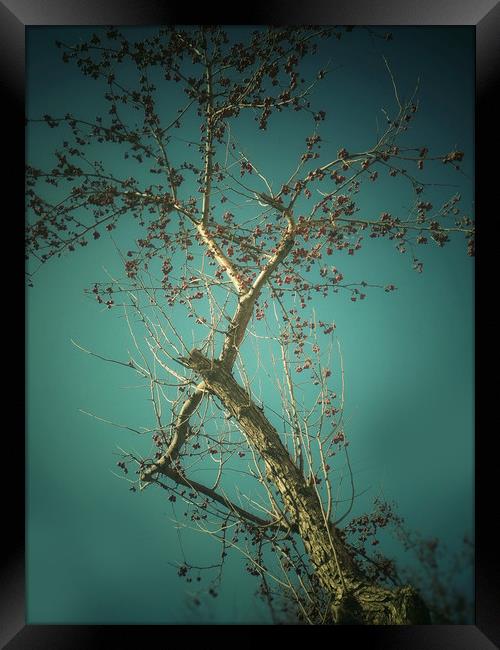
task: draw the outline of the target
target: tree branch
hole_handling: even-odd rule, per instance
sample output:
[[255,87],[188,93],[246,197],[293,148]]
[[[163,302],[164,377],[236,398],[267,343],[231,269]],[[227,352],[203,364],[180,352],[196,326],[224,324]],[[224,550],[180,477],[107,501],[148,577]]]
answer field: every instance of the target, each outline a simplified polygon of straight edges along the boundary
[[[267,521],[248,511],[242,508],[223,495],[208,487],[202,484],[187,478],[177,471],[170,467],[163,467],[161,473],[172,480],[176,483],[187,487],[207,496],[225,507],[236,515],[261,528],[277,531],[290,532],[291,529],[276,522]],[[171,489],[159,480],[151,477],[152,476],[145,473],[140,478],[145,482],[153,482],[159,485],[164,489],[169,491]]]

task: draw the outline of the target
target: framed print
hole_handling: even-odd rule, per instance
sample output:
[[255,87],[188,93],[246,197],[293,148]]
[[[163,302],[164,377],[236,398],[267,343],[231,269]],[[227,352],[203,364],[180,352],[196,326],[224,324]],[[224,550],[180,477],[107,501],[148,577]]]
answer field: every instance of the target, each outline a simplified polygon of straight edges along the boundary
[[477,376],[483,397],[491,387],[475,369],[475,214],[488,212],[495,185],[491,143],[497,120],[492,94],[497,80],[499,8],[496,2],[347,3],[273,3],[224,14],[199,8],[192,15],[157,2],[121,5],[72,2],[3,2],[1,6],[9,151],[5,174],[14,200],[7,223],[25,213],[25,284],[17,293],[25,302],[26,436],[24,443],[16,409],[9,439],[9,500],[13,506],[2,573],[4,647],[85,647],[164,634],[164,626],[336,626],[335,633],[386,648],[492,648],[500,642],[496,543],[491,531],[494,456],[474,423]]

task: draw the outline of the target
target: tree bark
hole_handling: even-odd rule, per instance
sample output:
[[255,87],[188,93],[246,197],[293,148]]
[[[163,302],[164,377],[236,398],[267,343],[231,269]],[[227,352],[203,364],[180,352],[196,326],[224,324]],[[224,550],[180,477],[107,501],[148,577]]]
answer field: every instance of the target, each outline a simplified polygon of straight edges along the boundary
[[239,424],[250,444],[264,461],[267,479],[276,486],[288,515],[298,530],[313,566],[319,582],[327,595],[331,597],[330,615],[326,622],[340,624],[415,624],[430,623],[429,612],[417,592],[410,586],[390,590],[370,582],[366,577],[355,559],[355,552],[345,541],[339,531],[326,518],[322,505],[315,489],[306,480],[303,474],[293,462],[278,433],[245,389],[238,384],[225,364],[218,360],[209,360],[197,349],[191,351],[189,359],[183,361],[204,379],[206,390],[218,398]]

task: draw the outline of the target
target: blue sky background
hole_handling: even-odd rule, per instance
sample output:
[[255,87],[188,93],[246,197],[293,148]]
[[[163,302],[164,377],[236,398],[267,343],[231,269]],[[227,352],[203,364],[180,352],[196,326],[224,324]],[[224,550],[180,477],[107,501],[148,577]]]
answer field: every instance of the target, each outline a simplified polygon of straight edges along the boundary
[[[194,563],[210,562],[218,547],[204,535],[180,533],[172,526],[172,506],[159,491],[132,494],[114,474],[117,448],[138,445],[134,435],[82,415],[80,408],[133,427],[151,421],[146,395],[129,387],[135,382],[124,369],[97,361],[74,348],[70,338],[108,357],[124,358],[132,344],[121,312],[103,310],[82,291],[104,277],[103,267],[117,273],[121,267],[113,242],[105,237],[41,268],[27,294],[27,437],[28,623],[116,623],[267,622],[269,613],[254,595],[255,580],[246,574],[237,555],[229,557],[218,599],[204,598],[202,608],[190,607],[189,586],[178,578],[174,564],[186,557]],[[395,501],[409,525],[425,535],[438,537],[454,551],[465,533],[473,534],[473,477],[474,455],[473,410],[473,261],[467,257],[462,236],[441,250],[431,245],[417,249],[425,267],[423,275],[413,272],[410,258],[398,255],[387,242],[370,241],[355,257],[333,260],[348,279],[398,286],[393,294],[372,288],[363,302],[353,303],[342,293],[318,304],[318,319],[335,320],[345,366],[347,432],[358,491],[369,490],[358,501],[356,513],[368,508],[377,493]],[[465,210],[473,211],[474,28],[393,28],[394,40],[386,42],[356,30],[341,40],[324,43],[320,54],[307,65],[312,73],[331,57],[333,71],[315,91],[314,105],[328,112],[321,133],[331,150],[368,148],[375,137],[377,116],[382,123],[380,108],[394,105],[392,86],[380,54],[387,55],[402,95],[410,95],[420,77],[420,109],[408,141],[444,154],[456,148],[466,152],[462,174],[437,164],[435,182],[457,185],[433,189],[429,196],[437,205],[459,189]],[[103,111],[98,83],[82,78],[73,65],[63,65],[53,41],[83,39],[92,31],[79,28],[27,28],[27,88],[29,117],[66,114],[93,117]],[[310,129],[302,113],[285,113],[271,120],[269,130],[263,133],[248,119],[234,125],[235,134],[249,155],[278,185],[286,176]],[[384,183],[360,196],[360,206],[372,217],[386,209],[403,216],[412,196],[406,185]],[[50,151],[60,142],[61,132],[41,126],[28,128],[27,159],[37,165],[50,164]],[[118,245],[126,246],[135,236],[134,226],[127,221],[114,235]],[[166,92],[165,108],[177,109],[175,92]],[[472,594],[472,575],[457,579],[467,592]],[[126,29],[140,39],[142,30]]]

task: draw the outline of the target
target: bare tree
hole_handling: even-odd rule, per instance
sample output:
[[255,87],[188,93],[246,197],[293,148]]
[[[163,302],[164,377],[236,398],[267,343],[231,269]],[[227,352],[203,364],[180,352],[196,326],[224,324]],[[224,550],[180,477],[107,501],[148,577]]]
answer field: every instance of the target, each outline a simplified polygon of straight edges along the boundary
[[[442,248],[453,232],[465,235],[469,254],[473,256],[473,221],[460,210],[460,196],[454,195],[436,209],[425,198],[426,183],[418,180],[419,169],[437,163],[458,169],[464,154],[459,150],[432,155],[426,147],[407,147],[399,144],[419,109],[417,93],[402,99],[388,63],[386,71],[394,86],[394,111],[385,113],[385,126],[362,152],[343,147],[332,157],[324,157],[320,132],[327,112],[311,107],[310,94],[329,72],[327,63],[311,78],[303,78],[302,67],[325,39],[342,38],[349,28],[259,28],[237,43],[220,27],[181,28],[161,27],[154,36],[134,42],[114,28],[100,29],[84,44],[59,43],[65,62],[75,62],[84,75],[107,82],[108,115],[91,121],[70,114],[37,120],[65,131],[54,169],[27,168],[28,209],[27,248],[30,259],[42,263],[100,237],[102,230],[112,231],[131,214],[144,234],[122,254],[125,277],[99,282],[90,290],[100,304],[124,309],[135,351],[123,364],[147,383],[155,418],[155,428],[136,431],[151,434],[155,449],[152,458],[125,451],[118,464],[127,476],[133,466],[132,490],[155,487],[166,491],[169,500],[187,504],[184,521],[221,541],[221,568],[228,550],[237,546],[244,555],[248,571],[261,579],[261,591],[273,611],[281,598],[304,621],[315,623],[407,624],[431,622],[429,608],[413,585],[400,582],[388,559],[371,555],[348,538],[350,532],[385,526],[395,519],[389,505],[379,503],[374,515],[348,523],[355,495],[343,414],[343,359],[333,340],[335,325],[316,319],[314,298],[346,290],[354,302],[365,298],[368,284],[346,283],[341,271],[327,262],[343,251],[355,255],[366,237],[391,239],[400,253],[410,252],[416,270],[422,270],[414,248],[431,242]],[[253,115],[262,130],[284,110],[311,121],[311,132],[289,171],[281,179],[267,178],[235,138],[230,125]],[[407,181],[412,204],[404,219],[385,212],[376,219],[364,216],[356,201],[363,183],[376,184],[381,174]],[[117,167],[96,158],[97,149],[114,150],[134,172],[127,177],[118,174]],[[176,315],[181,309],[193,325],[192,344]],[[201,468],[216,468],[210,481],[200,482],[192,476]],[[238,492],[238,472],[255,486]],[[174,115],[165,94],[173,84],[176,104]],[[343,472],[351,494],[344,500],[339,483]],[[269,394],[271,386],[281,405],[277,411]],[[186,576],[192,567],[186,564],[178,572]],[[390,36],[372,31],[373,38]],[[334,391],[332,366],[338,383]],[[307,390],[297,380],[306,378]]]

